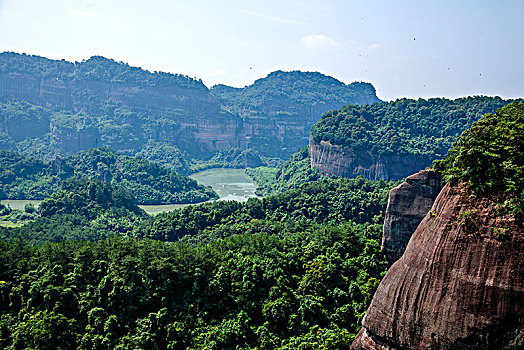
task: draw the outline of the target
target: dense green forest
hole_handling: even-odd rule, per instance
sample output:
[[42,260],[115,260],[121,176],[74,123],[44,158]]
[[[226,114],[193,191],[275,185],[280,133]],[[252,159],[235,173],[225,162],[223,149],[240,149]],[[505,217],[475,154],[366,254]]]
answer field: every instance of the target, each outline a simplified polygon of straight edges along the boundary
[[[185,207],[150,217],[137,207],[135,197],[124,189],[96,179],[73,179],[62,181],[62,189],[41,203],[38,209],[41,218],[23,226],[8,231],[11,237],[20,234],[25,238],[38,242],[58,241],[83,236],[95,239],[116,234],[127,237],[142,238],[150,238],[166,241],[176,241],[182,239],[193,242],[208,241],[239,233],[265,231],[275,233],[281,231],[297,230],[314,225],[337,225],[347,222],[362,224],[379,221],[386,204],[388,190],[395,184],[390,182],[366,180],[362,178],[352,179],[323,180],[302,185],[299,189],[293,190],[263,198],[251,198],[247,202],[223,201],[209,202],[198,205]],[[375,232],[373,237],[378,240],[380,234]],[[67,229],[60,228],[66,224]]]
[[[186,76],[147,71],[100,57],[73,63],[5,52],[0,55],[0,74],[33,76],[46,89],[44,103],[28,92],[27,99],[16,101],[6,88],[0,91],[0,167],[0,198],[45,198],[37,209],[28,204],[23,212],[0,205],[0,222],[8,222],[10,227],[0,226],[0,349],[348,349],[359,328],[365,312],[389,264],[379,249],[388,191],[399,182],[324,177],[312,167],[307,147],[299,150],[283,163],[277,150],[293,140],[258,134],[234,141],[235,147],[224,146],[219,138],[212,140],[221,150],[210,152],[193,138],[182,138],[197,129],[193,115],[204,116],[221,127],[235,121],[235,136],[243,123],[256,131],[274,124],[255,124],[271,115],[275,120],[316,119],[322,109],[348,103],[378,102],[372,85],[364,83],[345,84],[319,73],[275,72],[242,90],[219,85],[210,91],[199,81]],[[428,158],[450,183],[466,183],[476,196],[505,195],[497,210],[506,210],[522,221],[524,217],[524,102],[515,102],[499,109],[508,102],[499,98],[471,97],[460,99],[401,100],[364,106],[352,105],[324,114],[310,133],[315,141],[323,140],[364,153]],[[216,197],[216,193],[177,173],[187,174],[208,167],[257,167],[246,171],[257,181],[262,198],[252,198],[245,202],[212,201],[149,217],[137,204],[196,202]],[[204,136],[215,131],[206,123]]]
[[0,73],[29,73],[35,77],[50,78],[65,80],[88,80],[101,81],[115,83],[135,83],[147,86],[176,86],[182,88],[187,88],[203,90],[208,90],[201,81],[191,78],[186,75],[166,73],[162,72],[150,72],[137,67],[133,67],[123,62],[119,62],[100,56],[93,56],[87,60],[73,63],[63,60],[53,60],[34,55],[19,54],[12,52],[2,52],[0,55]]
[[308,72],[294,71],[288,72],[276,71],[244,88],[235,88],[223,85],[216,85],[211,90],[229,110],[240,115],[245,118],[257,118],[270,113],[282,118],[292,118],[304,113],[305,106],[312,106],[310,112],[338,108],[346,104],[359,104],[381,102],[376,96],[374,87],[368,83],[352,83],[347,85],[336,79],[317,72]]
[[279,193],[292,189],[298,189],[302,184],[319,180],[323,177],[320,173],[317,168],[311,168],[311,163],[308,148],[303,148],[295,153],[285,162],[277,168],[264,168],[246,169],[246,173],[257,183],[257,194],[264,195]]
[[44,199],[59,189],[62,180],[75,177],[97,178],[123,187],[132,192],[136,197],[139,204],[197,203],[218,197],[212,189],[198,184],[195,180],[178,174],[157,164],[144,159],[121,155],[107,148],[96,148],[87,150],[65,158],[57,157],[53,162],[45,163],[34,158],[26,158],[12,152],[0,150],[0,186],[2,198],[15,199]]
[[314,140],[318,142],[322,140],[341,146],[346,147],[356,152],[367,152],[379,156],[383,155],[418,156],[425,157],[430,161],[443,157],[457,136],[483,115],[503,106],[510,102],[497,97],[476,96],[451,100],[442,98],[422,99],[415,100],[409,99],[400,99],[392,102],[362,106],[349,105],[339,110],[329,112],[323,115],[318,123],[313,126],[311,133]]
[[[388,191],[397,183],[356,179],[311,178],[299,186],[303,179],[296,177],[296,189],[245,202],[212,202],[186,207],[151,217],[137,207],[135,197],[126,189],[95,178],[89,179],[72,178],[62,181],[61,189],[42,202],[31,221],[20,227],[0,228],[0,346],[4,348],[77,348],[220,349],[229,348],[252,349],[348,349],[387,266],[379,244]],[[446,158],[435,164],[448,181],[467,181],[478,194],[507,191],[516,201],[506,204],[518,215],[523,185],[523,103],[514,103],[482,118],[460,137]],[[283,167],[291,175],[306,174],[307,152],[305,148]]]
[[62,183],[62,189],[40,204],[39,218],[19,228],[0,229],[4,241],[0,241],[0,298],[5,301],[0,306],[0,346],[7,348],[141,348],[174,349],[273,348],[296,349],[299,345],[312,350],[321,346],[335,349],[348,348],[359,326],[360,321],[387,266],[378,242],[388,189],[394,184],[360,179],[325,180],[304,185],[300,189],[246,202],[213,202],[187,207],[150,218],[138,208],[132,195],[123,189],[98,180],[68,179]]
[[116,237],[97,242],[73,241],[33,246],[20,238],[0,242],[0,313],[0,347],[5,348],[28,348],[51,349],[61,348],[118,349],[223,349],[227,348],[340,349],[348,348],[377,285],[387,266],[377,242],[366,238],[359,226],[345,225],[338,227],[319,227],[281,237],[265,233],[245,234],[194,246],[181,242],[170,244],[148,240],[125,239]]
[[[334,225],[350,222],[361,224],[379,221],[387,202],[387,195],[390,188],[394,186],[393,182],[373,181],[358,178],[350,179],[325,180],[304,184],[299,188],[259,199],[254,197],[244,203],[229,201],[210,202],[195,206],[189,206],[150,218],[146,224],[140,228],[137,236],[169,241],[183,239],[193,242],[195,236],[198,241],[222,238],[231,234],[267,230],[274,233],[308,227],[315,224]],[[380,232],[374,237],[379,240]]]
[[[322,140],[346,147],[358,152],[372,153],[376,155],[395,155],[413,157],[423,157],[429,166],[433,160],[442,158],[458,135],[469,125],[486,113],[491,112],[508,102],[499,98],[483,97],[471,97],[462,99],[450,100],[445,99],[415,100],[403,99],[392,102],[362,106],[345,106],[342,110],[327,112],[312,129],[312,136],[317,142]],[[306,147],[291,155],[286,162],[274,169],[248,169],[246,173],[253,178],[258,186],[257,193],[263,195],[281,192],[299,187],[303,183],[319,180],[322,176],[316,168],[311,169],[311,159]]]
[[[147,214],[137,206],[135,197],[129,192],[122,188],[97,179],[71,178],[64,180],[61,184],[61,189],[40,203],[38,210],[34,210],[32,217],[26,218],[24,225],[7,230],[2,233],[2,238],[21,236],[30,242],[37,244],[75,239],[92,240],[97,240],[116,235],[125,235],[147,218]],[[4,210],[3,219],[9,220],[10,210]]]
[[[93,147],[107,146],[129,156],[137,154],[155,161],[163,153],[151,149],[159,147],[168,149],[184,159],[176,160],[171,156],[163,157],[163,164],[187,174],[187,162],[211,160],[213,164],[228,162],[217,158],[217,151],[236,147],[240,152],[250,149],[259,156],[284,159],[298,149],[306,145],[310,127],[325,111],[351,103],[379,102],[374,87],[367,83],[344,84],[334,78],[311,72],[275,72],[244,89],[236,89],[223,86],[210,90],[199,80],[183,75],[149,71],[99,56],[75,63],[10,52],[0,53],[0,149],[7,149],[50,162],[57,154],[68,155]],[[238,92],[232,95],[220,93],[223,89]],[[257,111],[248,115],[248,122],[244,110]]]
[[466,182],[473,191],[480,195],[491,195],[502,192],[510,195],[512,197],[504,203],[517,218],[524,219],[524,102],[510,104],[492,113],[487,114],[477,121],[468,129],[464,131],[443,160],[435,161],[435,168],[443,173],[445,181],[453,183]]

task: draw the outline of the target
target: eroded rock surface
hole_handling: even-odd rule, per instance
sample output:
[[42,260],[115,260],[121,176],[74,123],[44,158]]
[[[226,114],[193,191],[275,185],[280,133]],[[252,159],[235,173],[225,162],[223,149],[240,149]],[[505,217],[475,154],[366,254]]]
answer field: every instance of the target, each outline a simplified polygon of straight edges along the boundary
[[311,157],[311,167],[317,167],[322,174],[342,177],[353,178],[361,175],[368,179],[376,180],[380,179],[389,180],[399,180],[424,168],[430,165],[428,160],[423,158],[393,156],[377,157],[368,153],[362,153],[358,154],[350,150],[340,146],[334,145],[327,141],[317,142],[310,136],[309,145],[309,150]]
[[388,203],[385,216],[382,240],[382,250],[385,254],[389,262],[393,263],[401,257],[412,235],[419,224],[428,213],[442,188],[441,183],[442,179],[440,175],[433,171],[421,171],[406,178],[405,182],[390,191]]
[[515,349],[524,347],[524,230],[521,223],[517,222],[496,203],[504,203],[504,195],[497,198],[476,198],[463,188],[446,185],[439,194],[432,208],[435,214],[426,216],[415,231],[403,255],[389,270],[379,286],[363,321],[363,329],[352,344],[352,349]]
[[[98,56],[76,63],[51,60],[42,57],[0,52],[0,102],[24,101],[48,109],[50,113],[41,118],[33,118],[30,112],[12,119],[0,117],[0,131],[8,135],[13,143],[29,138],[46,137],[48,133],[53,146],[70,153],[96,146],[106,146],[129,153],[136,151],[149,142],[161,142],[176,146],[191,155],[199,157],[227,148],[255,149],[262,155],[286,157],[307,145],[310,129],[323,112],[350,104],[380,102],[372,85],[368,83],[354,83],[347,85],[331,77],[309,72],[275,72],[244,88],[234,88],[221,85],[210,90],[200,81],[187,77],[163,73],[152,73]],[[53,122],[53,112],[85,113],[94,126],[89,130],[77,127],[81,122],[69,123],[65,117]],[[317,89],[319,97],[304,99]]]

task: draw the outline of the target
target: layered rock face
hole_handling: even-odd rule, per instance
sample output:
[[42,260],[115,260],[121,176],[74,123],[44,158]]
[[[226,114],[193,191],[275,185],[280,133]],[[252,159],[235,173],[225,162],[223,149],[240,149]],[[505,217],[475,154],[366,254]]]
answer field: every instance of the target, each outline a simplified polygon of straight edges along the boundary
[[477,198],[460,186],[452,187],[448,184],[443,188],[432,207],[432,213],[427,214],[414,233],[403,255],[389,270],[379,286],[363,321],[363,327],[352,345],[352,349],[515,349],[524,347],[524,238],[524,228],[499,206],[506,199],[502,195],[495,199]]
[[430,165],[426,159],[406,158],[396,156],[376,157],[368,153],[362,153],[358,154],[346,148],[332,144],[326,141],[317,142],[310,136],[309,143],[309,150],[311,158],[311,167],[317,167],[322,174],[335,176],[352,178],[361,175],[368,179],[379,180],[377,179],[392,180],[398,180],[416,172]]
[[240,89],[223,86],[210,90],[200,81],[184,76],[156,72],[152,73],[101,57],[96,56],[82,62],[74,63],[12,53],[0,53],[0,102],[24,101],[56,112],[63,111],[87,114],[98,127],[98,136],[92,132],[61,130],[61,124],[50,125],[49,120],[40,119],[41,123],[34,128],[26,126],[4,125],[0,117],[0,129],[16,141],[29,137],[41,137],[49,132],[55,145],[68,152],[95,146],[106,146],[132,153],[149,141],[164,142],[178,147],[194,156],[202,156],[226,148],[253,148],[263,155],[285,157],[306,145],[311,127],[325,111],[351,103],[379,102],[373,85],[366,83],[354,83],[347,85],[333,78],[310,72],[276,72],[248,87]]
[[433,171],[421,171],[406,178],[405,182],[390,191],[384,222],[382,241],[382,250],[385,254],[389,262],[393,263],[401,257],[412,235],[422,220],[431,208],[442,187],[441,183],[442,179],[440,175]]
[[[130,83],[118,83],[83,79],[71,80],[52,79],[18,73],[8,74],[0,74],[0,97],[4,100],[23,100],[56,111],[65,110],[86,113],[93,116],[105,115],[106,111],[95,101],[111,102],[116,105],[124,105],[139,113],[146,113],[174,121],[171,128],[165,129],[160,123],[151,125],[153,134],[162,135],[154,140],[175,140],[183,146],[188,145],[189,150],[201,150],[212,151],[226,147],[239,147],[239,131],[242,127],[242,120],[237,116],[227,114],[227,122],[223,123],[224,117],[220,112],[221,104],[206,90],[188,89],[172,86],[146,86]],[[67,152],[73,152],[95,146],[97,142],[93,132],[74,133],[69,130],[61,130],[57,127],[49,124],[49,119],[46,125],[35,125],[36,129],[22,125],[18,128],[6,126],[8,135],[18,140],[33,129],[30,136],[37,137],[51,131],[56,144]],[[124,143],[122,148],[132,148],[136,145]],[[141,138],[146,135],[137,135]]]

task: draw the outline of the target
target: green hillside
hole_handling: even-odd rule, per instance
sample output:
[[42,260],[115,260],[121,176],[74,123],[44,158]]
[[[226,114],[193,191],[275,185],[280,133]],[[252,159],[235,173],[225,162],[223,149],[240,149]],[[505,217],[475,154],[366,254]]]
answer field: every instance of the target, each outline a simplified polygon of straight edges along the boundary
[[451,100],[442,98],[422,99],[415,100],[409,99],[400,99],[392,102],[362,106],[346,106],[340,110],[326,113],[312,129],[311,134],[315,141],[328,141],[333,144],[345,147],[357,152],[368,152],[379,156],[388,154],[425,157],[430,161],[443,157],[459,134],[486,113],[492,112],[512,101],[494,97],[476,96]]
[[468,129],[463,132],[443,160],[435,161],[435,168],[443,173],[445,181],[455,184],[461,182],[468,183],[471,189],[480,195],[492,195],[498,193],[505,193],[513,197],[504,203],[515,216],[524,219],[524,102],[510,104],[492,113],[487,114],[477,121]]
[[320,115],[312,115],[323,109],[324,111],[341,107],[347,104],[366,104],[380,101],[376,96],[375,88],[370,83],[352,83],[348,85],[334,78],[315,72],[289,71],[291,72],[276,71],[263,78],[257,80],[251,85],[241,88],[234,88],[223,85],[216,85],[211,89],[212,93],[220,99],[228,109],[246,118],[260,118],[268,115],[275,115],[282,118],[293,118],[305,113],[309,117],[317,117]]
[[[62,182],[62,189],[43,202],[35,219],[21,227],[0,228],[0,287],[0,348],[142,348],[205,349],[209,348],[348,349],[360,327],[362,318],[388,266],[379,245],[388,192],[396,183],[359,179],[320,178],[283,193],[244,202],[212,202],[183,208],[153,217],[148,216],[137,207],[133,196],[123,188],[95,179],[70,179]],[[499,204],[499,211],[510,210],[514,215],[521,213],[523,156],[522,135],[524,104],[514,103],[485,116],[465,131],[444,160],[435,164],[449,182],[468,182],[473,192],[488,196],[507,191],[510,201]],[[496,239],[504,239],[505,230],[499,229]],[[296,156],[298,163],[305,158],[304,150]],[[98,150],[104,157],[111,158],[111,152]],[[83,162],[80,168],[91,169]]]
[[83,177],[91,179],[95,178],[107,182],[121,186],[132,192],[140,204],[198,203],[218,197],[211,188],[200,185],[195,181],[147,160],[118,154],[107,148],[98,148],[87,150],[66,158],[57,157],[53,162],[45,163],[34,158],[26,158],[15,153],[7,151],[0,151],[0,164],[2,165],[0,173],[0,187],[4,197],[10,199],[44,199],[59,189],[61,181],[72,177],[79,178]]
[[347,85],[331,77],[311,72],[274,72],[242,90],[220,85],[211,91],[199,80],[184,75],[149,71],[96,55],[79,63],[3,51],[0,55],[0,147],[44,160],[52,160],[57,154],[67,155],[95,147],[107,146],[124,154],[133,155],[138,153],[156,160],[162,154],[150,147],[168,148],[179,156],[175,160],[171,154],[162,155],[161,163],[185,172],[188,168],[182,163],[194,160],[207,161],[227,149],[236,149],[241,152],[250,149],[262,156],[283,159],[307,143],[310,128],[322,113],[349,103],[379,102],[371,83],[354,83]]
[[[0,307],[0,347],[157,348],[183,348],[280,347],[290,349],[318,344],[347,348],[356,333],[365,310],[387,266],[377,241],[381,231],[380,218],[385,208],[387,193],[391,183],[344,179],[312,183],[297,190],[262,199],[251,199],[246,203],[216,202],[187,207],[154,217],[147,216],[134,204],[133,196],[122,189],[97,180],[71,180],[63,181],[62,189],[40,204],[40,217],[20,228],[0,229],[0,237],[9,239],[0,241],[0,297],[17,301]],[[124,238],[131,237],[175,241],[169,244],[147,239]]]

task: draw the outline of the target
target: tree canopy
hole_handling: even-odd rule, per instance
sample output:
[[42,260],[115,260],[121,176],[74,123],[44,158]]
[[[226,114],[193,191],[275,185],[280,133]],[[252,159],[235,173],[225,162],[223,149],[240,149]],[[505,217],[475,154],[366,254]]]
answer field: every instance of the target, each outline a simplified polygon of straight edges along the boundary
[[95,178],[119,185],[134,193],[140,204],[197,203],[219,197],[211,188],[200,185],[194,180],[154,163],[141,158],[120,155],[108,148],[93,148],[65,158],[59,157],[47,164],[34,158],[27,158],[12,152],[0,150],[0,187],[5,198],[12,199],[44,199],[59,189],[61,181],[73,177]]
[[0,347],[122,349],[129,348],[172,349],[275,348],[319,348],[348,349],[374,292],[387,267],[378,242],[388,189],[394,184],[358,179],[325,180],[304,185],[299,189],[261,199],[254,198],[245,203],[226,201],[191,206],[153,217],[146,216],[136,205],[133,196],[123,189],[99,180],[69,179],[62,183],[62,189],[40,204],[40,217],[21,227],[0,230],[0,301],[0,339]]
[[513,205],[515,213],[524,218],[524,102],[515,102],[484,116],[477,121],[468,129],[463,132],[443,160],[435,162],[435,168],[443,173],[445,181],[453,183],[467,182],[472,190],[482,195],[505,192],[516,197]]
[[359,106],[350,105],[336,111],[329,112],[323,115],[318,123],[314,125],[311,131],[311,135],[316,142],[325,141],[348,148],[356,152],[370,153],[378,156],[385,155],[417,156],[427,158],[429,162],[443,157],[457,136],[483,115],[503,106],[512,101],[504,100],[498,97],[490,97],[477,96],[451,100],[442,98],[422,99],[415,100],[409,99],[400,99],[392,102]]

